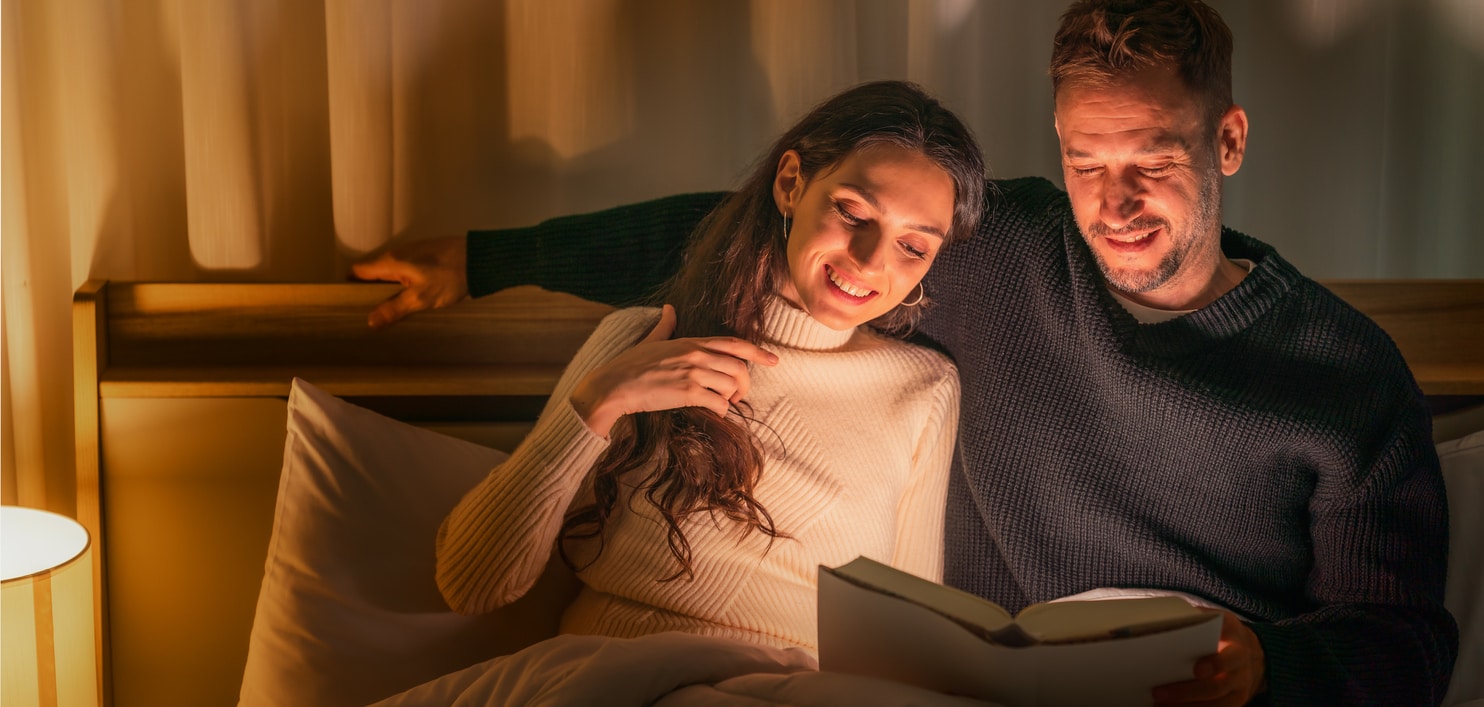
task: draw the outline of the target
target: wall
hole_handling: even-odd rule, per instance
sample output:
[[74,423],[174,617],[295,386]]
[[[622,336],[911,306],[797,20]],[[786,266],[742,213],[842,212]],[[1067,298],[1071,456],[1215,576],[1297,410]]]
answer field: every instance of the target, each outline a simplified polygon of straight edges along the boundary
[[[502,0],[3,0],[3,361],[3,501],[71,510],[72,390],[68,301],[87,277],[135,280],[339,280],[353,259],[390,241],[506,226],[678,192],[727,188],[774,133],[816,100],[858,80],[891,77],[919,80],[960,111],[980,135],[995,176],[1058,175],[1045,64],[1060,4],[1011,0]],[[1250,149],[1242,172],[1227,183],[1226,222],[1272,243],[1298,266],[1316,277],[1484,277],[1484,233],[1469,208],[1484,190],[1484,80],[1484,4],[1473,0],[1215,0],[1237,36],[1235,93],[1252,120]]]

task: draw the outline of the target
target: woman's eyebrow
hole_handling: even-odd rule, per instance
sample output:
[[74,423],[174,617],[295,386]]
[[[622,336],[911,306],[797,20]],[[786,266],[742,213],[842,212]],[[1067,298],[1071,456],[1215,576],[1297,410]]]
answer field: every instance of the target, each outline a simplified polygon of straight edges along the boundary
[[[880,211],[880,204],[871,190],[852,183],[842,182],[840,186],[851,190],[856,193],[873,207]],[[909,229],[922,232],[942,238],[946,238],[946,232],[941,228],[925,224],[910,224],[903,224]]]

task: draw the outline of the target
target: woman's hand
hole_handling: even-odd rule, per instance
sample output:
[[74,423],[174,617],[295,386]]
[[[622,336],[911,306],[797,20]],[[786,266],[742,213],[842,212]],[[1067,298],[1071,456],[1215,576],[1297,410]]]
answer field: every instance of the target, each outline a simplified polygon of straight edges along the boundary
[[594,433],[606,437],[617,420],[625,414],[690,407],[704,407],[724,417],[731,404],[746,397],[750,387],[749,362],[771,366],[777,363],[777,356],[755,345],[734,337],[687,338],[671,340],[676,324],[676,313],[671,305],[664,305],[660,320],[644,339],[606,364],[593,370],[579,382],[570,397],[574,409]]

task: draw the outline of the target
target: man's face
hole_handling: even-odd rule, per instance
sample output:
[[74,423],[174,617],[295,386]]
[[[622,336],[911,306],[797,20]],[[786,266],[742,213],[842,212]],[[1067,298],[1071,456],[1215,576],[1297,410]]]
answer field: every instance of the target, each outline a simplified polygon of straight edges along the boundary
[[1230,110],[1214,131],[1203,118],[1202,105],[1188,92],[1172,69],[1150,68],[1107,86],[1064,84],[1056,96],[1056,119],[1066,185],[1078,225],[1110,286],[1146,304],[1167,309],[1191,308],[1210,289],[1223,258],[1220,249],[1220,194],[1222,173],[1235,173],[1245,141],[1245,116],[1240,116],[1240,145],[1228,143]]

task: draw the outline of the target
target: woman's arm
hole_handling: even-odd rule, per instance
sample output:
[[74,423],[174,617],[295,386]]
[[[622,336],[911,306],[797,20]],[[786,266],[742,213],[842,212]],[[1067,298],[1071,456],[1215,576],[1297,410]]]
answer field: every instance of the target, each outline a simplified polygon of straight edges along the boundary
[[898,505],[897,536],[891,565],[936,582],[942,582],[944,553],[944,520],[948,483],[957,432],[959,409],[959,382],[956,370],[950,366],[934,390],[932,398],[933,410],[924,429],[920,434],[909,482]]
[[568,401],[572,390],[586,374],[631,347],[639,336],[653,326],[658,311],[627,308],[606,317],[566,369],[535,426],[507,461],[497,467],[463,498],[441,525],[436,544],[437,584],[452,609],[465,614],[485,613],[518,599],[537,581],[546,565],[567,510],[593,466],[609,444],[605,438],[590,431]]

